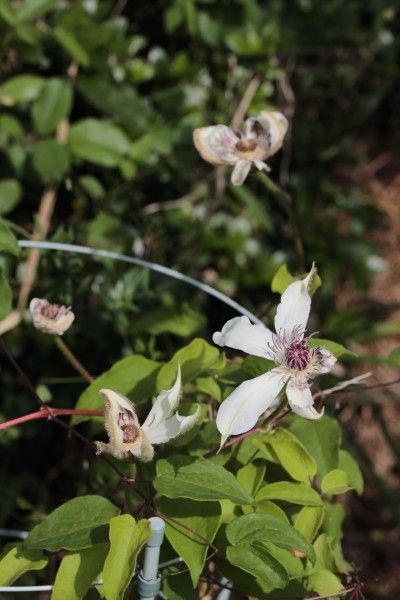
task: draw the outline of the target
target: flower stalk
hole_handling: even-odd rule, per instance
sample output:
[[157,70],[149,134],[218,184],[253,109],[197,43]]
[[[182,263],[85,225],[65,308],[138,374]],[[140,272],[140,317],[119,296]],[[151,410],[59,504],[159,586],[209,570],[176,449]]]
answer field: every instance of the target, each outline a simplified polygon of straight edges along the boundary
[[58,348],[67,360],[74,368],[88,383],[92,383],[94,380],[93,376],[88,372],[77,358],[60,337],[56,337],[55,342]]

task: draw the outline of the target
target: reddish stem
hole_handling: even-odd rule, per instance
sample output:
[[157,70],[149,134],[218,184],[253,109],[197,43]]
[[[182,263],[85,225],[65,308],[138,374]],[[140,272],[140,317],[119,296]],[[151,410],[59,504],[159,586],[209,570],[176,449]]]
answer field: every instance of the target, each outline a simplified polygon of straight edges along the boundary
[[263,432],[263,429],[256,427],[240,435],[234,437],[223,445],[222,450],[256,433],[260,433]]
[[13,426],[36,419],[49,418],[51,419],[54,416],[79,415],[84,416],[104,416],[104,412],[100,411],[85,409],[69,409],[57,408],[43,407],[38,411],[1,423],[0,424],[0,430],[6,429]]

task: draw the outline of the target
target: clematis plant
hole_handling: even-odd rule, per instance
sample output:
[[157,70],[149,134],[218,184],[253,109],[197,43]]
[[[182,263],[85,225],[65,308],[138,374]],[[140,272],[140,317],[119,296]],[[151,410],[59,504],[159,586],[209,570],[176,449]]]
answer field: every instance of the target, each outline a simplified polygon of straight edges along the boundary
[[230,127],[221,124],[195,129],[193,135],[194,145],[204,160],[215,165],[234,165],[231,177],[231,182],[238,186],[244,182],[253,164],[259,170],[271,170],[264,161],[278,151],[282,146],[284,138],[288,128],[288,123],[286,118],[282,113],[263,111],[255,118],[248,118],[244,123],[244,131],[235,130]]
[[70,328],[75,318],[75,316],[70,307],[53,303],[51,303],[46,299],[33,298],[30,303],[30,311],[34,327],[44,333],[61,336]]
[[171,389],[160,392],[142,426],[140,426],[135,410],[129,399],[115,391],[108,389],[99,390],[105,400],[105,428],[109,437],[109,443],[96,441],[97,453],[108,453],[119,459],[127,459],[133,457],[146,462],[151,461],[154,455],[153,445],[158,445],[166,442],[190,430],[194,425],[199,415],[200,407],[198,406],[196,412],[189,416],[181,416],[176,412],[181,396],[181,373],[179,368],[177,378],[174,385]]
[[292,410],[299,415],[308,419],[319,419],[323,414],[323,410],[319,413],[314,407],[310,385],[316,376],[330,371],[337,360],[329,351],[321,347],[310,348],[310,337],[305,337],[305,331],[311,307],[310,286],[316,271],[314,264],[306,278],[293,283],[283,292],[275,317],[275,334],[262,324],[252,324],[246,316],[233,318],[226,323],[220,332],[214,333],[213,340],[216,344],[241,350],[249,354],[266,358],[274,361],[276,367],[262,375],[242,383],[223,401],[218,411],[216,423],[222,438],[221,446],[229,436],[242,434],[253,428],[257,421],[264,413],[269,414],[280,404],[279,395],[285,384],[288,402]]

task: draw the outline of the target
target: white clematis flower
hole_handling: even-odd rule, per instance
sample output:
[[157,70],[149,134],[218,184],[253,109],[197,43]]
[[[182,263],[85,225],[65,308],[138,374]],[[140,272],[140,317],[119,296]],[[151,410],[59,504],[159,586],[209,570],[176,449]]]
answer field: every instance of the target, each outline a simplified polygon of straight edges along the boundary
[[222,437],[221,446],[229,436],[241,434],[253,428],[261,415],[272,412],[279,404],[278,396],[285,384],[289,405],[296,414],[309,419],[319,419],[324,412],[318,413],[314,408],[310,385],[317,375],[329,372],[337,360],[330,352],[321,347],[312,348],[308,345],[310,338],[304,336],[310,310],[311,302],[309,288],[316,271],[314,264],[306,278],[292,283],[282,295],[275,317],[275,333],[261,324],[252,324],[246,316],[233,318],[224,325],[221,332],[214,333],[213,341],[220,346],[228,346],[258,356],[273,360],[276,367],[260,376],[242,383],[223,401],[218,411],[216,423]]
[[145,462],[151,461],[154,455],[153,445],[162,444],[190,430],[194,425],[199,415],[200,407],[198,406],[195,414],[188,416],[181,416],[176,412],[181,396],[181,373],[179,368],[177,378],[173,387],[169,390],[161,391],[157,397],[144,423],[140,426],[134,407],[128,398],[112,390],[106,389],[99,390],[105,400],[105,428],[109,437],[109,444],[96,441],[97,454],[104,452],[110,454],[119,459],[126,459],[134,457]]
[[282,147],[283,141],[288,128],[288,123],[286,118],[282,113],[263,111],[255,118],[248,118],[244,123],[244,132],[234,130],[230,127],[221,124],[195,129],[193,135],[194,144],[203,159],[213,164],[218,165],[226,164],[234,166],[231,177],[231,182],[235,185],[240,185],[244,182],[253,164],[259,170],[270,170],[264,159],[274,154]]

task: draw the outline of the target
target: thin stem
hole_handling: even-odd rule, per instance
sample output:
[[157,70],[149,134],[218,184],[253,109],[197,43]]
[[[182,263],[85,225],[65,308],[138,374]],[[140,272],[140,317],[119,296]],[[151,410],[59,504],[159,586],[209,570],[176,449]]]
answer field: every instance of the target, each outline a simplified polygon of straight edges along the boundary
[[296,215],[290,195],[283,190],[263,171],[259,171],[258,174],[259,178],[268,191],[276,198],[280,201],[283,207],[286,212],[292,227],[293,238],[297,257],[300,270],[304,271],[305,267],[305,253],[301,235]]
[[1,423],[0,424],[0,430],[4,430],[13,426],[34,420],[46,418],[52,419],[53,415],[60,416],[69,416],[73,415],[90,416],[104,416],[104,412],[100,411],[85,409],[70,409],[43,407],[38,411],[24,415],[20,417]]
[[55,338],[55,342],[58,348],[67,360],[74,368],[88,383],[92,383],[94,380],[93,376],[85,369],[81,363],[73,353],[67,346],[59,335]]
[[159,511],[158,510],[156,514],[168,522],[169,521],[173,523],[182,528],[196,537],[210,547],[216,552],[218,552],[218,549],[212,542],[195,530],[179,521],[179,520],[174,518]]
[[221,449],[221,451],[231,446],[236,443],[245,439],[250,436],[255,434],[256,433],[262,433],[263,429],[262,429],[258,427],[255,428],[250,430],[244,433],[234,437],[232,439],[225,443]]

